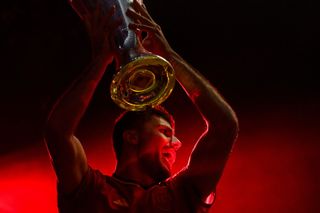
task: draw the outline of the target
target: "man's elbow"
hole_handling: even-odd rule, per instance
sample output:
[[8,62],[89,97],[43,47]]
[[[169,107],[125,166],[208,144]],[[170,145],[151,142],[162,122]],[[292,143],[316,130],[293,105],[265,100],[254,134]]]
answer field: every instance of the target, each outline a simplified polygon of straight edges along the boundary
[[239,121],[234,111],[231,111],[226,122],[229,130],[229,134],[231,134],[235,140],[238,135],[239,129]]
[[239,130],[239,122],[237,117],[233,110],[229,112],[224,115],[221,115],[219,119],[214,121],[214,120],[205,119],[207,128],[206,129],[206,133],[211,132],[215,132],[215,134],[219,133],[218,134],[223,136],[228,135],[233,142],[236,138],[237,138]]
[[70,137],[73,135],[71,131],[67,128],[65,126],[63,122],[50,118],[49,118],[46,123],[43,136],[44,138],[47,142],[53,140],[57,141],[59,138],[59,140],[71,138]]
[[230,120],[228,122],[228,133],[231,138],[232,141],[235,141],[237,139],[239,131],[239,122],[236,116],[234,117]]

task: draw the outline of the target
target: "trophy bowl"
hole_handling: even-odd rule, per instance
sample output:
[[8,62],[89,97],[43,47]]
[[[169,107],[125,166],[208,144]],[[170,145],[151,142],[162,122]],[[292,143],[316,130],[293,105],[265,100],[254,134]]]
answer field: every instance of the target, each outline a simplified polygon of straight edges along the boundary
[[113,101],[121,107],[125,109],[134,111],[139,110],[143,110],[148,107],[152,107],[160,104],[168,98],[173,89],[175,82],[174,71],[171,65],[166,60],[159,56],[150,54],[151,55],[142,55],[136,58],[121,68],[115,75],[112,81],[110,90]]

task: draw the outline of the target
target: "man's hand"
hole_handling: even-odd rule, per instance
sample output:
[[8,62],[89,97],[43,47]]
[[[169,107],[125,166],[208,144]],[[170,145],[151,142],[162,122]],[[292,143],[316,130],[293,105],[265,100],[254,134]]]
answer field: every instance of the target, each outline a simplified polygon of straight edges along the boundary
[[94,7],[82,0],[68,0],[73,8],[78,14],[83,21],[91,42],[92,54],[93,58],[100,57],[104,57],[107,62],[110,63],[114,55],[115,46],[114,43],[114,32],[116,28],[120,25],[120,21],[116,21],[112,20],[112,16],[114,15],[115,11],[115,6],[108,10],[104,11],[99,0],[95,2]]
[[129,28],[135,31],[138,36],[141,40],[141,33],[146,31],[147,35],[142,41],[142,44],[145,49],[155,54],[165,57],[169,53],[173,51],[165,37],[162,31],[160,26],[154,21],[148,12],[144,4],[141,5],[137,0],[133,0],[132,9],[128,9],[127,16],[131,18],[135,22],[131,24],[130,23]]

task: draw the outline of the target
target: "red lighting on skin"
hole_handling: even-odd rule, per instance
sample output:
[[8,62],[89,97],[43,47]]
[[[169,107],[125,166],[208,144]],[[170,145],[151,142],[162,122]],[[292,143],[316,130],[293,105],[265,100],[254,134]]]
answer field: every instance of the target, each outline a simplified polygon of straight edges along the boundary
[[[260,114],[258,116],[243,122],[238,140],[218,187],[215,204],[211,212],[220,213],[236,212],[241,213],[258,213],[280,212],[284,213],[301,212],[319,212],[318,202],[319,182],[319,171],[316,165],[319,147],[319,136],[312,133],[306,122],[294,123],[291,119],[280,118],[278,114],[273,116]],[[40,143],[31,150],[23,150],[0,157],[0,213],[57,213],[56,183],[54,174],[44,144]],[[97,138],[94,142],[85,144],[89,161],[92,166],[99,168],[106,174],[111,174],[115,167],[115,160],[109,144],[105,139]],[[183,142],[183,146],[177,153],[177,162],[173,169],[174,173],[183,167],[188,160],[188,156],[193,147],[188,143],[195,138],[200,131],[190,134],[191,131],[181,132],[179,130],[177,135]]]

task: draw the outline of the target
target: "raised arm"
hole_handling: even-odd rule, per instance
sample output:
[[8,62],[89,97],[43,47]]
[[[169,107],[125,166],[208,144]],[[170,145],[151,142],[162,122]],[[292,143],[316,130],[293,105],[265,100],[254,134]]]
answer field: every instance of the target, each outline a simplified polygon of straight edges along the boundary
[[176,72],[176,77],[180,84],[199,111],[207,125],[206,130],[197,143],[191,155],[188,167],[181,174],[186,180],[188,184],[192,187],[204,198],[214,191],[224,168],[234,142],[237,136],[238,128],[238,122],[235,114],[231,108],[212,85],[196,70],[181,58],[170,46],[166,40],[160,28],[152,19],[148,13],[144,5],[140,6],[135,0],[133,7],[136,12],[129,10],[127,14],[135,20],[135,24],[130,25],[132,29],[146,31],[148,35],[143,41],[144,47],[150,51],[162,56],[171,62]]
[[90,11],[81,4],[81,0],[73,1],[72,7],[81,8],[83,12],[82,20],[83,20],[91,40],[92,48],[92,59],[90,63],[79,78],[75,80],[65,93],[60,98],[53,107],[48,117],[45,133],[45,138],[47,145],[58,180],[60,189],[65,193],[72,192],[79,184],[82,178],[88,169],[86,156],[81,144],[74,134],[78,124],[81,118],[85,112],[97,86],[103,75],[107,66],[112,61],[113,55],[110,40],[111,34],[117,23],[111,24],[110,17],[114,13],[114,9],[103,16],[100,8],[94,11]]
[[176,76],[178,81],[201,114],[206,124],[207,129],[199,139],[191,155],[188,166],[183,174],[188,177],[198,192],[204,197],[205,197],[215,190],[217,184],[221,176],[235,140],[238,132],[238,122],[235,114],[231,108],[212,85],[196,70],[184,61],[179,55],[174,52],[170,52],[167,57],[176,71]]

